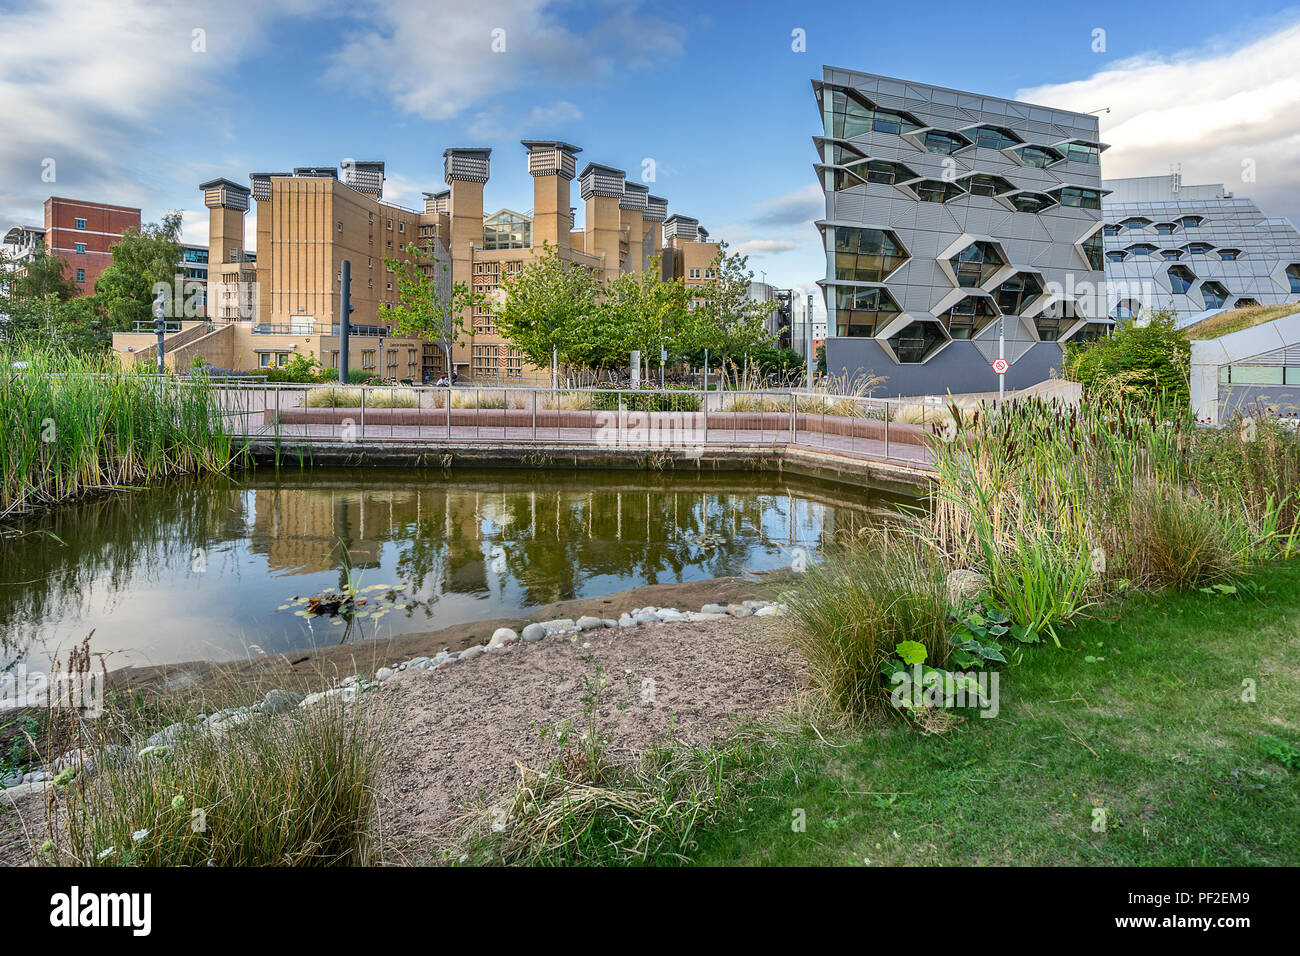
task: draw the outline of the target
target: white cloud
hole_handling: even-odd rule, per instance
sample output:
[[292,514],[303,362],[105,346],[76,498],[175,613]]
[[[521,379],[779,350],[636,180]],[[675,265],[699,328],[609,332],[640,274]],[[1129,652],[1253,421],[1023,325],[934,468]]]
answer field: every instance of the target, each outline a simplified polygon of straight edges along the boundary
[[[1103,174],[1107,178],[1165,174],[1180,162],[1184,184],[1224,183],[1231,192],[1254,199],[1267,214],[1296,218],[1300,211],[1300,47],[1300,22],[1291,22],[1263,36],[1230,49],[1217,48],[1169,56],[1147,54],[1115,63],[1085,80],[1019,90],[1016,98],[1084,112],[1109,107],[1111,112],[1099,115],[1102,139],[1112,147],[1103,154]],[[1256,182],[1243,181],[1243,167],[1254,166]]]
[[[180,135],[187,115],[193,122],[210,97],[220,93],[219,84],[261,40],[263,32],[247,26],[266,17],[256,0],[226,0],[219,13],[192,10],[159,0],[35,0],[21,9],[0,13],[0,212],[12,218],[32,218],[48,194],[82,195],[132,205],[146,205],[154,190],[129,170],[144,161],[143,143]],[[309,0],[298,0],[280,12],[299,13],[315,5]],[[53,160],[55,180],[42,179],[43,161]]]
[[619,71],[659,65],[680,54],[686,30],[670,21],[641,13],[633,6],[599,11],[603,16],[584,34],[572,32],[559,21],[554,0],[478,0],[471,4],[414,0],[389,0],[383,3],[365,3],[363,21],[374,26],[349,40],[337,54],[325,77],[339,88],[387,96],[401,109],[435,121],[453,118],[482,101],[520,87],[592,81]]
[[566,101],[558,101],[546,106],[533,107],[528,113],[520,116],[501,107],[478,113],[466,132],[476,142],[519,138],[531,134],[541,137],[558,136],[564,126],[581,120],[583,113],[573,104]]
[[779,253],[789,251],[798,247],[798,243],[790,240],[764,239],[751,239],[737,242],[734,247],[733,251],[747,255],[755,253]]

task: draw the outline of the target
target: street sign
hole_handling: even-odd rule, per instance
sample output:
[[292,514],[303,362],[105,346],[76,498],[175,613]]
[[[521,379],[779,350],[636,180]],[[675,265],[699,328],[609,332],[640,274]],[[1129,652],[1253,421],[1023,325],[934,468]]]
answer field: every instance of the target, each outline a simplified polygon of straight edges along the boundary
[[992,367],[996,374],[1003,375],[1007,373],[1009,369],[1009,364],[1004,358],[999,358],[992,363]]

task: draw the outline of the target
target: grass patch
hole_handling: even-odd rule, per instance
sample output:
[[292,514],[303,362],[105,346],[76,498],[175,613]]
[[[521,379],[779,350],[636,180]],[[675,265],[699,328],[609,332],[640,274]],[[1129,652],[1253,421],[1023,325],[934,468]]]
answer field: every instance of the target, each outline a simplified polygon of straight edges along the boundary
[[1185,331],[1189,340],[1203,340],[1216,338],[1295,314],[1300,313],[1300,304],[1289,304],[1251,307],[1220,313],[1202,320],[1187,327]]
[[[694,862],[706,865],[1298,865],[1300,856],[1300,787],[1287,763],[1300,738],[1300,562],[1287,562],[1258,571],[1253,594],[1140,593],[1063,633],[1063,650],[1031,648],[1013,656],[1002,672],[1000,713],[993,719],[969,718],[941,736],[924,736],[899,719],[866,731],[820,734],[810,729],[752,745],[746,762],[761,769],[738,784],[725,815],[697,832]],[[1254,681],[1254,701],[1243,701],[1243,681]]]
[[[363,389],[356,388],[326,387],[309,389],[305,399],[305,406],[311,408],[361,408]],[[382,387],[365,390],[365,403],[367,408],[418,408],[420,404],[418,394],[410,389]]]

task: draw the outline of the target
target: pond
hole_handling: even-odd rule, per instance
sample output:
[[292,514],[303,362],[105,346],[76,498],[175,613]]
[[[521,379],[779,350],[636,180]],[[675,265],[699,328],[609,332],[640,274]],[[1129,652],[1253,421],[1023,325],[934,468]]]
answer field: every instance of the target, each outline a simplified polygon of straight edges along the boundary
[[[882,501],[869,492],[811,480],[752,473],[703,474],[537,470],[455,471],[371,468],[257,472],[245,477],[176,482],[148,490],[125,492],[60,508],[0,542],[0,671],[19,662],[41,670],[93,630],[92,650],[104,654],[109,668],[197,660],[225,660],[433,630],[462,622],[518,615],[555,601],[599,596],[642,585],[683,582],[773,570],[813,559],[834,534],[864,527]],[[309,596],[350,588],[370,597],[360,620],[304,612]]]

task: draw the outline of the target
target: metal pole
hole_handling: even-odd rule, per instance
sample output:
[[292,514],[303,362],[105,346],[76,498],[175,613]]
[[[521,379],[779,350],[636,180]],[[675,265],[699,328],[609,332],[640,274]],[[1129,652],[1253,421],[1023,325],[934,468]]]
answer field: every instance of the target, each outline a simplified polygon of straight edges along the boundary
[[552,389],[553,393],[557,391],[558,387],[558,347],[553,347],[552,372]]
[[159,376],[165,374],[164,349],[164,342],[166,326],[165,317],[165,304],[163,292],[159,291],[153,303],[154,324],[157,338],[156,347],[156,356],[157,372]]
[[707,406],[709,366],[709,351],[706,347],[704,351],[704,382],[703,384],[705,396],[705,402]]
[[344,259],[341,266],[340,309],[339,332],[339,372],[338,376],[340,385],[347,385],[350,380],[349,370],[350,366],[349,346],[351,305],[350,300],[350,260]]
[[[1005,340],[1004,336],[1005,316],[999,318],[999,334],[998,343],[999,351],[998,355],[1000,360],[1004,360],[1005,356]],[[998,374],[998,403],[1000,407],[1004,401],[1005,378],[1005,374]]]

